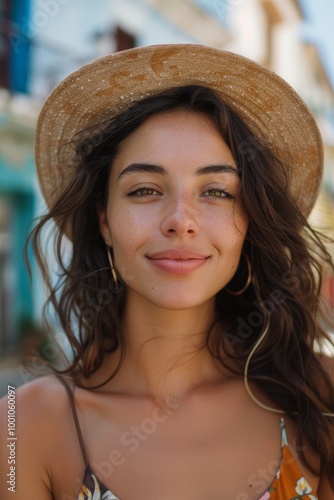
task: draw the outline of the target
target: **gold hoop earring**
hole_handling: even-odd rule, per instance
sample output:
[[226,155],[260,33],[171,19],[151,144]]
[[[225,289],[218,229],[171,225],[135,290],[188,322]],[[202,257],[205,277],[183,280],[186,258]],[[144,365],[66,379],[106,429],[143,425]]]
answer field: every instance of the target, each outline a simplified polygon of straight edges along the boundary
[[111,254],[110,248],[107,244],[107,253],[109,262],[112,275],[114,281],[115,289],[117,290],[119,286],[118,284],[118,280],[116,272],[114,267],[113,260]]
[[241,295],[247,289],[250,284],[252,280],[252,273],[251,264],[248,256],[246,255],[248,254],[243,254],[246,260],[247,270],[248,274],[246,282],[243,288],[237,291],[233,291],[225,287],[226,292],[231,295],[236,296]]

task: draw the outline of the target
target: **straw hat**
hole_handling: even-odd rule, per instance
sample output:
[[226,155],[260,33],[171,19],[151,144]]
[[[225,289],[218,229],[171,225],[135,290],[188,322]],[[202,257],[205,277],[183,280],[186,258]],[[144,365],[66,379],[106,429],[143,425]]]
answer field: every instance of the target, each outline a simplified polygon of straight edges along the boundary
[[248,59],[233,53],[210,47],[191,44],[173,44],[140,47],[102,57],[74,72],[59,84],[46,100],[38,120],[35,143],[35,154],[40,185],[48,206],[54,201],[71,179],[75,157],[74,145],[70,142],[74,135],[124,111],[130,103],[173,87],[192,84],[206,86],[216,91],[227,104],[238,113],[258,138],[266,141],[277,156],[288,166],[291,180],[291,191],[304,215],[308,216],[315,202],[320,187],[323,167],[323,146],[320,133],[312,113],[297,93],[278,75]]

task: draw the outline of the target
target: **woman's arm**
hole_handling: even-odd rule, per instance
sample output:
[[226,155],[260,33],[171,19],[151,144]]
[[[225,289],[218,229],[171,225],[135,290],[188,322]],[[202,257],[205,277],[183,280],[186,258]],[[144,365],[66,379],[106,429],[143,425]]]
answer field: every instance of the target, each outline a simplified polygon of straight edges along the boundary
[[[334,500],[334,493],[329,484],[328,478],[323,474],[320,479],[319,487],[318,492],[318,496],[319,500]],[[329,357],[321,356],[320,360],[330,377],[334,387],[334,357]],[[332,418],[333,423],[332,428],[332,442],[334,447],[334,418]],[[332,475],[334,478],[334,469]]]
[[45,391],[44,382],[38,381],[28,384],[16,390],[8,386],[8,395],[0,400],[0,445],[1,449],[0,460],[0,498],[5,500],[31,498],[35,500],[52,500],[50,475],[47,470],[48,464],[46,449],[47,439],[47,422],[49,412],[45,405],[46,401],[43,395]]

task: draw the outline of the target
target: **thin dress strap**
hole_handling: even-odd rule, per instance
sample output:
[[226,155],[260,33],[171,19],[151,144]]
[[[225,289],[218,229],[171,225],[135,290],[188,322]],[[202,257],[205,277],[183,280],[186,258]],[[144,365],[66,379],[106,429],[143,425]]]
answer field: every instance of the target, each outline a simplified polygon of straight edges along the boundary
[[65,388],[69,397],[70,404],[76,429],[79,442],[84,462],[86,467],[88,466],[88,461],[83,438],[79,422],[75,405],[74,397],[73,392],[69,385],[63,377],[58,374],[56,374],[57,378],[61,381]]

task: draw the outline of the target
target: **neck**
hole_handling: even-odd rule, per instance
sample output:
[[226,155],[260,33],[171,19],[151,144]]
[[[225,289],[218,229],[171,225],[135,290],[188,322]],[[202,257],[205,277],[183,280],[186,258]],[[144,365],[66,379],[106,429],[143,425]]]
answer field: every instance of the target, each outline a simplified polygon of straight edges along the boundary
[[151,396],[157,398],[165,398],[169,396],[180,399],[194,390],[207,384],[219,381],[222,377],[222,369],[210,354],[206,346],[206,336],[215,319],[215,302],[211,300],[195,308],[184,310],[168,310],[153,306],[141,298],[136,300],[127,300],[125,307],[123,319],[123,334],[125,338],[125,358],[121,369],[117,376],[119,385],[131,387],[131,392]]

